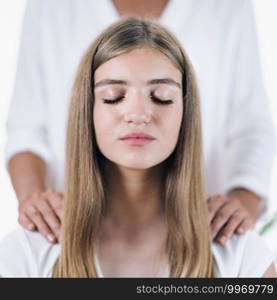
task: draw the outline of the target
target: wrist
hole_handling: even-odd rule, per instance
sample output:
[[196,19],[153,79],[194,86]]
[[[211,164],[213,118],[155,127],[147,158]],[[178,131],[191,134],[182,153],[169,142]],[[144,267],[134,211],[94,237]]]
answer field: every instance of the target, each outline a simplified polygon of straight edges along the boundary
[[33,195],[42,193],[47,189],[43,188],[38,188],[31,190],[32,191],[25,192],[19,195],[17,195],[17,198],[19,202],[20,202],[32,197]]

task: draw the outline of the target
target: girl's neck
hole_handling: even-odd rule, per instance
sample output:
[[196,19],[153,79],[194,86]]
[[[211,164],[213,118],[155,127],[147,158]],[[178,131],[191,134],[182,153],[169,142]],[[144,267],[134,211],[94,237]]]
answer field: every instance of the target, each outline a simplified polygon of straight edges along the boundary
[[105,173],[108,174],[107,181],[108,185],[107,192],[107,204],[104,219],[110,224],[118,228],[126,228],[138,230],[161,220],[164,214],[164,207],[162,191],[162,178],[163,166],[160,165],[146,170],[132,170],[112,165],[108,167]]

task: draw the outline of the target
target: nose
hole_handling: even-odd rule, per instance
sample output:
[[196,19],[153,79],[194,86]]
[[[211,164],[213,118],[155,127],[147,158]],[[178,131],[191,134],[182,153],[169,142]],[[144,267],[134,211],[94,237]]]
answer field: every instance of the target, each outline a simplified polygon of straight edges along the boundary
[[128,105],[124,114],[124,120],[129,123],[133,123],[137,125],[144,123],[149,123],[152,115],[150,107],[147,103],[147,99],[143,99],[145,98],[141,96],[135,96],[131,98],[130,98],[128,102]]

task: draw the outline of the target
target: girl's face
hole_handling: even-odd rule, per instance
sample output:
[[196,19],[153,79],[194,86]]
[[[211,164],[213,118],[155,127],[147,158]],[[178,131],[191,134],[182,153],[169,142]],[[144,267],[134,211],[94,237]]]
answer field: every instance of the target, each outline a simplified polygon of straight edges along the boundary
[[117,165],[132,169],[146,169],[159,164],[168,158],[175,148],[178,139],[183,110],[182,89],[182,74],[166,56],[156,50],[145,48],[140,48],[113,58],[101,65],[95,72],[94,92],[95,98],[93,117],[97,143],[100,150],[105,157]]

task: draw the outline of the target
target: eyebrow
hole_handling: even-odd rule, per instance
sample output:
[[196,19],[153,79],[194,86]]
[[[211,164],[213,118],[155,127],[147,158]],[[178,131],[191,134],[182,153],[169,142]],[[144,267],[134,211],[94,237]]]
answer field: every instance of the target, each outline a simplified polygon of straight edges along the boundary
[[[153,79],[147,82],[147,85],[163,84],[172,85],[176,86],[181,89],[181,84],[170,78],[163,78],[159,79]],[[95,88],[102,86],[109,85],[129,85],[129,83],[128,82],[123,80],[107,79],[103,79],[95,84],[94,87]]]

